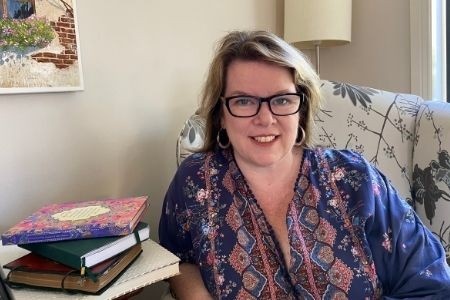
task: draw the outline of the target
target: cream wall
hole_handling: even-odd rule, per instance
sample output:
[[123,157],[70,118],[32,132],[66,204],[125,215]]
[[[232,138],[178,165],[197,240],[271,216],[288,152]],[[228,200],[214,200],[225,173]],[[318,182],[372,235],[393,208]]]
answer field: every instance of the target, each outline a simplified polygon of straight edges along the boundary
[[[175,170],[175,140],[184,121],[195,108],[215,41],[227,31],[234,29],[264,29],[283,34],[283,2],[279,0],[238,0],[216,1],[206,0],[174,1],[136,0],[130,1],[108,0],[77,0],[77,8],[85,90],[80,92],[41,94],[0,95],[0,228],[1,232],[45,203],[108,197],[149,194],[152,205],[147,218],[152,228],[152,237],[157,238],[157,226],[163,195]],[[353,10],[353,41],[350,45],[322,50],[321,58],[323,77],[405,92],[409,92],[409,0],[355,0]],[[146,299],[154,294],[160,286],[149,287],[139,298]]]
[[0,231],[4,230],[45,203],[106,197],[148,194],[151,200],[150,219],[155,237],[162,198],[175,169],[175,140],[184,120],[195,109],[200,89],[212,51],[214,42],[228,30],[260,28],[280,32],[283,10],[275,0],[241,0],[212,1],[208,0],[174,1],[133,0],[129,2],[116,0],[77,0],[77,10],[85,90],[80,92],[39,94],[0,95],[0,135],[3,141],[0,150],[0,213]]
[[[398,0],[394,1],[388,0],[352,0],[352,40],[350,44],[331,48],[324,48],[320,50],[320,74],[323,79],[338,80],[391,91],[407,93],[411,93],[411,65],[410,30],[410,0]],[[308,51],[311,61],[315,61],[313,52]]]

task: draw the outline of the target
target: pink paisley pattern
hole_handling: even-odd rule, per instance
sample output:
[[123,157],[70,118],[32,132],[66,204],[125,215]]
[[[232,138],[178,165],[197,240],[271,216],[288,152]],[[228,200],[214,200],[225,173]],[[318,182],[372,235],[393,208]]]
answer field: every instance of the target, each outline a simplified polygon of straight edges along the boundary
[[324,149],[306,149],[295,186],[295,194],[290,204],[286,218],[290,247],[291,261],[287,266],[272,229],[252,192],[235,162],[230,150],[218,150],[212,153],[193,154],[186,159],[179,168],[167,192],[160,223],[159,234],[161,244],[179,256],[182,261],[198,265],[207,288],[215,299],[377,299],[384,295],[394,298],[420,297],[433,294],[433,299],[445,299],[450,297],[450,279],[449,270],[444,263],[444,253],[440,244],[415,215],[411,207],[402,200],[381,173],[355,152]]
[[[3,244],[23,244],[31,242],[42,242],[107,236],[122,235],[131,233],[148,205],[146,196],[135,197],[86,201],[63,203],[54,203],[46,205],[35,212],[11,228],[1,236]],[[59,220],[51,216],[58,213],[91,206],[100,206],[108,210],[105,213],[78,220]]]

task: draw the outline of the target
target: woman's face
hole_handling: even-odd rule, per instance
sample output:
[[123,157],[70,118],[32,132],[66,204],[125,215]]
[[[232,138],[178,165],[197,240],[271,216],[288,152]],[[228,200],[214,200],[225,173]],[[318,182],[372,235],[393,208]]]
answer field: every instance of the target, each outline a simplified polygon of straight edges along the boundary
[[[267,103],[263,102],[257,116],[242,118],[232,116],[224,105],[221,121],[222,127],[226,129],[238,164],[244,164],[255,167],[261,167],[272,166],[284,160],[289,161],[292,157],[299,121],[299,113],[283,116],[272,115]],[[226,81],[227,82],[224,97],[243,95],[266,97],[284,93],[296,93],[296,88],[292,74],[288,69],[263,62],[253,61],[235,60],[228,67]]]

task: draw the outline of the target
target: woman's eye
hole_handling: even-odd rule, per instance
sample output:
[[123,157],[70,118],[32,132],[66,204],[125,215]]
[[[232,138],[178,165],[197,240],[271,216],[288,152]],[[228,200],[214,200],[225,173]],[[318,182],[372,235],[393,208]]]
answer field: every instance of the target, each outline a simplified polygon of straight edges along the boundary
[[280,97],[281,98],[276,98],[272,99],[271,103],[274,105],[285,105],[290,103],[291,101],[289,99]]
[[237,98],[234,100],[234,104],[237,105],[242,106],[251,105],[255,104],[255,100],[251,98]]

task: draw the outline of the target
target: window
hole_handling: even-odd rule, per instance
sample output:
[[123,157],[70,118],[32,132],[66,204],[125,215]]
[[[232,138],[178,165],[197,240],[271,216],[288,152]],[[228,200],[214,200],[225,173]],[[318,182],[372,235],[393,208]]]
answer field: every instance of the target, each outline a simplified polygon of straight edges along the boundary
[[436,100],[440,101],[447,100],[447,67],[446,62],[447,58],[446,25],[446,0],[410,0],[411,56],[411,93],[419,95],[427,100]]
[[30,16],[35,13],[35,1],[33,0],[29,1],[25,0],[0,0],[0,19],[12,18],[13,19],[24,19]]
[[445,33],[446,39],[446,43],[445,41],[446,49],[446,63],[447,67],[446,74],[447,75],[446,82],[447,91],[446,96],[447,102],[450,102],[450,67],[448,67],[448,64],[450,56],[450,50],[449,52],[450,47],[449,43],[450,39],[450,14],[449,9],[450,11],[450,5],[447,5],[445,9],[446,13],[445,21],[446,25],[445,27],[446,29],[446,35]]
[[432,62],[432,100],[443,100],[448,99],[447,94],[447,83],[446,76],[447,78],[446,49],[446,5],[445,0],[441,1],[442,0],[434,1],[431,1],[431,32],[432,36],[431,40]]

